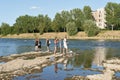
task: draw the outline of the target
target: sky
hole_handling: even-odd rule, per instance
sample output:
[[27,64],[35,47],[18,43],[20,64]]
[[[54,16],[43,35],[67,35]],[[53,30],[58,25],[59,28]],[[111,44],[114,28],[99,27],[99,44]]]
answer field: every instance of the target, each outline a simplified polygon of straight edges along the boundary
[[104,8],[107,3],[107,2],[111,2],[120,3],[120,0],[1,0],[0,3],[0,26],[3,22],[7,23],[12,26],[15,22],[15,21],[19,16],[23,16],[27,14],[27,15],[34,16],[38,16],[39,14],[48,15],[52,20],[57,12],[61,12],[63,10],[67,10],[67,11],[71,10],[75,8],[78,8],[83,9],[84,6],[90,6],[93,11],[99,8]]

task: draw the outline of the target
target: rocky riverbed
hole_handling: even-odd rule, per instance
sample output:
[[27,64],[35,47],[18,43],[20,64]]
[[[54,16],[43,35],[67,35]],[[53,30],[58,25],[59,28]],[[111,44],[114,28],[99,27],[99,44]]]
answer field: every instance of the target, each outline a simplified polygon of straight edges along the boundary
[[0,64],[0,80],[2,79],[3,80],[10,80],[14,77],[23,75],[28,74],[34,73],[41,72],[43,68],[51,64],[53,64],[57,62],[57,63],[66,62],[66,57],[63,57],[62,54],[57,54],[55,55],[51,53],[37,52],[30,52],[26,53],[20,54],[9,55],[11,56],[2,57],[0,58],[0,62],[5,62],[2,64]]
[[81,76],[77,75],[79,76],[74,76],[70,79],[73,80],[120,80],[120,78],[117,78],[115,75],[115,73],[120,71],[120,59],[115,58],[113,59],[107,60],[103,62],[104,71],[103,69],[102,73],[103,72],[102,74],[88,75],[85,77]]
[[[0,62],[4,62],[0,64],[0,80],[11,80],[15,77],[28,74],[34,73],[38,73],[42,72],[43,68],[52,64],[59,63],[67,64],[68,58],[68,56],[64,56],[64,58],[62,54],[57,54],[55,55],[51,53],[41,52],[29,52],[27,53],[19,54],[15,54],[8,56],[4,56],[6,57],[2,56],[0,58]],[[104,68],[102,71],[102,74],[98,74],[83,76],[78,75],[71,77],[73,78],[66,79],[69,80],[118,80],[120,79],[115,76],[115,73],[120,71],[120,59],[116,58],[114,58],[109,60],[103,61],[103,63],[102,64]],[[73,57],[73,55],[69,55],[69,57]]]

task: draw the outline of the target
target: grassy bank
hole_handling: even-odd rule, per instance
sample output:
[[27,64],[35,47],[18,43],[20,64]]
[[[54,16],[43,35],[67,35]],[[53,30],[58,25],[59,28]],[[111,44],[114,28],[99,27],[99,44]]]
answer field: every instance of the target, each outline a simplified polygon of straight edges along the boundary
[[56,37],[60,38],[64,38],[64,36],[67,36],[69,37],[67,38],[72,39],[120,39],[120,31],[102,31],[96,36],[92,37],[88,37],[85,32],[80,32],[74,36],[69,36],[68,35],[66,32],[62,32],[56,33],[55,32],[49,33],[45,33],[42,35],[41,35],[38,33],[26,33],[18,35],[14,34],[15,35],[0,36],[2,38],[32,38],[32,39],[37,37],[42,38],[52,38],[52,39]]

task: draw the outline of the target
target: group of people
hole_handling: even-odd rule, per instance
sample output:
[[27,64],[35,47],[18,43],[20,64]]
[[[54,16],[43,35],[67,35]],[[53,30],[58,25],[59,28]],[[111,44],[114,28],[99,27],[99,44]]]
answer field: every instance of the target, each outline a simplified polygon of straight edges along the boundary
[[37,37],[35,40],[35,51],[41,51],[41,42]]
[[[41,51],[41,47],[42,45],[40,39],[36,38],[35,41],[35,51]],[[50,47],[49,49],[50,43],[51,43],[49,39],[46,39],[47,52],[50,52]]]
[[[54,42],[54,54],[56,54],[59,50],[59,52],[64,54],[68,52],[68,43],[66,35],[63,40],[61,39],[57,39],[59,38],[55,37]],[[35,51],[41,51],[41,43],[40,39],[36,38],[35,43]],[[50,52],[50,46],[51,42],[47,37],[46,42],[47,52]]]
[[[57,36],[54,40],[54,54],[56,54],[58,50],[58,46],[59,48],[60,53],[66,53],[68,52],[68,43],[66,35],[62,41],[62,39],[58,39]],[[64,52],[62,52],[62,51],[63,51]]]

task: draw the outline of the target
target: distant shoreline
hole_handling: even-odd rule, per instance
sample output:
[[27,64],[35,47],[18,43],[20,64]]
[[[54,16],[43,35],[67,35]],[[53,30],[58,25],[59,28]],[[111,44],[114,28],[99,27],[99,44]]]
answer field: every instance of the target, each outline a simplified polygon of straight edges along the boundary
[[56,32],[45,33],[41,35],[38,33],[27,33],[16,35],[15,33],[14,35],[0,36],[0,38],[13,38],[28,39],[35,39],[37,37],[41,39],[47,39],[45,38],[54,39],[56,37],[63,39],[65,35],[66,36],[69,38],[67,39],[92,39],[105,40],[110,39],[111,40],[115,40],[113,39],[118,40],[120,40],[120,31],[102,31],[96,36],[92,37],[88,37],[85,32],[77,32],[79,33],[73,36],[68,36],[69,35],[65,32],[61,32],[55,33]]

